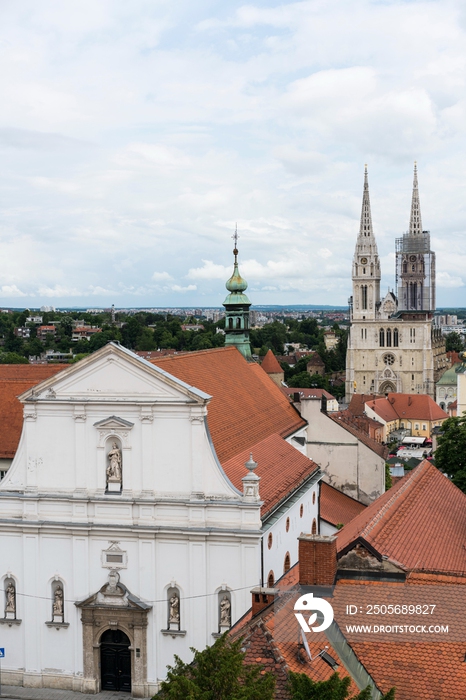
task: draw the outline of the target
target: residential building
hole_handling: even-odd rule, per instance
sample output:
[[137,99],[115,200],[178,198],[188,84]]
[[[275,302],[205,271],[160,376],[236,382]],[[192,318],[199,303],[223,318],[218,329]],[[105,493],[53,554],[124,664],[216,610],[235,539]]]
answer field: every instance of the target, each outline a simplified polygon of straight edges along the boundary
[[384,427],[384,442],[389,442],[393,433],[398,429],[407,430],[412,437],[423,437],[430,438],[435,427],[441,426],[448,415],[430,396],[415,394],[390,394],[386,397],[372,399],[365,403],[365,408],[367,416],[381,423]]
[[440,329],[433,326],[435,307],[435,254],[430,247],[430,233],[422,228],[418,186],[417,168],[415,164],[409,231],[396,241],[396,258],[397,296],[391,290],[382,298],[380,292],[381,268],[372,223],[367,172],[366,165],[360,228],[355,249],[352,274],[353,292],[350,302],[351,321],[346,364],[346,399],[349,404],[352,393],[419,393],[435,397],[435,384],[448,365],[445,353],[445,343]]
[[314,352],[309,355],[309,359],[306,366],[306,370],[311,376],[317,374],[321,376],[325,376],[325,365],[319,354],[316,352]]
[[14,328],[14,333],[16,337],[18,337],[28,339],[30,338],[30,334],[31,330],[29,327],[18,327]]
[[47,325],[42,325],[38,326],[37,331],[37,337],[42,341],[46,340],[48,335],[55,336],[56,332],[56,328],[55,325],[49,324]]
[[325,346],[327,350],[333,350],[338,344],[338,342],[339,338],[335,332],[336,331],[328,330],[324,332],[324,340]]
[[436,403],[444,410],[448,412],[450,405],[456,401],[457,397],[457,374],[456,370],[460,367],[460,363],[455,363],[452,367],[446,370],[439,379],[436,385]]
[[74,342],[85,339],[88,340],[96,334],[102,332],[102,329],[97,327],[93,327],[86,325],[84,326],[77,326],[73,328],[72,333],[71,340]]

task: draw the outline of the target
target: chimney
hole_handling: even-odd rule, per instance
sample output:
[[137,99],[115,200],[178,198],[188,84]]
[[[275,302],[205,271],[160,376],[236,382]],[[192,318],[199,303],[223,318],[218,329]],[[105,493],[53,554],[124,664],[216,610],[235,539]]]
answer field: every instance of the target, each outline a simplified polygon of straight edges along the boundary
[[336,536],[315,535],[303,533],[298,537],[299,545],[299,584],[310,586],[316,585],[321,586],[334,586],[337,569],[337,565]]
[[273,603],[278,593],[278,589],[274,588],[256,587],[251,590],[252,598],[252,615],[253,617],[260,612],[269,605]]

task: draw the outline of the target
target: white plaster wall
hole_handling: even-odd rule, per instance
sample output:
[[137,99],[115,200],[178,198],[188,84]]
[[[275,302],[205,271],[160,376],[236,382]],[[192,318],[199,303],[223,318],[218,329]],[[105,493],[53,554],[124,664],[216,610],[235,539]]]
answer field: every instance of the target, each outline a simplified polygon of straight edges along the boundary
[[385,461],[350,433],[320,410],[320,401],[311,399],[301,400],[301,410],[303,417],[308,421],[307,432],[308,440],[307,445],[308,457],[317,463],[324,473],[324,480],[349,495],[366,504],[370,503],[385,491]]
[[[6,649],[6,657],[2,665],[2,672],[24,669],[28,677],[36,675],[79,676],[83,670],[82,629],[79,610],[74,604],[98,591],[107,581],[109,569],[102,566],[101,555],[111,541],[118,540],[120,548],[128,553],[128,567],[120,570],[121,581],[135,595],[154,607],[149,614],[148,641],[148,681],[153,683],[166,676],[166,664],[173,663],[174,652],[188,661],[191,657],[190,646],[202,649],[213,642],[212,633],[218,632],[217,592],[222,586],[231,590],[233,619],[237,619],[249,609],[251,604],[250,589],[260,584],[260,544],[258,535],[221,535],[197,533],[187,537],[180,534],[123,534],[117,529],[109,530],[105,535],[95,532],[83,535],[63,532],[58,534],[50,530],[28,532],[26,527],[22,532],[1,532],[2,558],[0,576],[13,576],[17,585],[17,617],[23,621],[19,626],[1,625],[2,644]],[[187,634],[174,640],[160,632],[167,627],[166,591],[173,581],[181,591],[181,623]],[[65,585],[65,621],[70,623],[68,628],[48,628],[45,623],[51,619],[51,583],[56,575]]]
[[[273,570],[275,582],[284,574],[284,564],[286,553],[290,553],[291,567],[298,561],[298,537],[302,532],[307,533],[311,532],[313,520],[315,519],[318,528],[318,505],[319,483],[312,485],[306,493],[298,500],[268,529],[265,523],[263,539],[263,555],[264,585],[267,585],[268,573]],[[268,540],[270,532],[272,536],[272,548],[268,548]],[[290,518],[290,529],[286,532],[286,519]],[[300,517],[301,504],[303,507],[303,516]]]

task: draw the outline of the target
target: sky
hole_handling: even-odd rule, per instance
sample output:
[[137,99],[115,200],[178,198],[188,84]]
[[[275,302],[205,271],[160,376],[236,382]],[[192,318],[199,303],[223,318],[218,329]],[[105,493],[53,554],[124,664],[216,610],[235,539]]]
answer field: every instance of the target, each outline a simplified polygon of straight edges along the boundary
[[253,304],[346,304],[351,291],[351,262],[359,226],[364,166],[368,164],[373,223],[382,266],[382,291],[394,286],[394,240],[408,229],[414,161],[418,162],[422,219],[437,255],[437,306],[466,306],[466,5],[460,0],[423,1],[305,0],[301,2],[214,0],[0,0],[0,306],[37,308],[42,305],[100,307],[220,306],[226,295],[224,284],[232,272],[232,237],[237,223],[240,270],[249,283],[248,294]]

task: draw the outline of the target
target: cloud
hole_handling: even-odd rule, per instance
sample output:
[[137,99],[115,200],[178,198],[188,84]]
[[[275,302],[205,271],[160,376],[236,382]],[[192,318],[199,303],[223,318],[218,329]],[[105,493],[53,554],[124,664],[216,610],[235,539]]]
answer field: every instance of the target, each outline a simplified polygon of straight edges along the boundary
[[6,297],[21,297],[28,296],[24,292],[19,289],[16,285],[3,285],[0,289],[1,296]]
[[452,276],[447,272],[438,272],[437,275],[437,286],[443,288],[457,288],[465,286],[465,284],[462,278],[458,276]]
[[179,293],[183,293],[197,290],[197,286],[195,285],[182,286],[175,284],[176,285],[171,285],[170,288],[173,292]]
[[162,281],[168,281],[173,279],[171,275],[167,272],[154,272],[152,276],[152,279],[157,282]]

